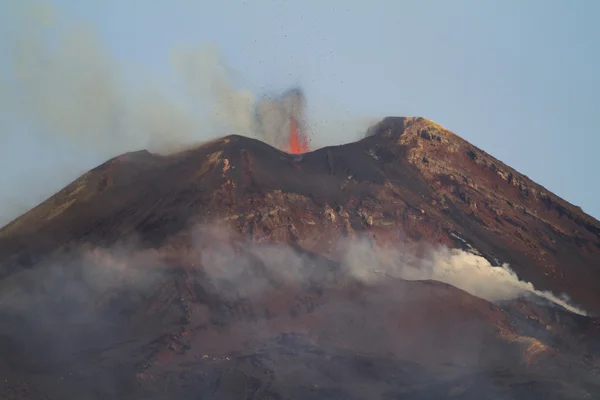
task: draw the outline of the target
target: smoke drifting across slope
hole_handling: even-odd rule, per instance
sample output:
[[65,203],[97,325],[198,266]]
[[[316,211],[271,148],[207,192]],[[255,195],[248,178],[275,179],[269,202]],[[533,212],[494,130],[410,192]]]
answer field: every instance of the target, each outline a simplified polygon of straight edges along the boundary
[[[203,226],[196,229],[193,248],[184,251],[168,248],[143,250],[131,243],[122,243],[109,248],[82,247],[44,265],[20,272],[4,281],[0,291],[0,311],[6,315],[28,316],[37,324],[56,324],[51,320],[58,315],[84,325],[92,323],[89,311],[117,293],[127,293],[135,297],[147,295],[152,288],[163,284],[170,272],[173,259],[190,263],[201,269],[207,280],[220,295],[229,300],[257,297],[278,286],[301,285],[317,282],[321,285],[336,287],[349,278],[369,285],[378,285],[391,277],[409,280],[434,280],[444,282],[491,302],[497,302],[534,294],[551,301],[574,313],[586,315],[584,311],[570,305],[568,301],[551,293],[536,290],[531,283],[521,281],[506,265],[495,267],[479,256],[455,249],[433,248],[420,257],[409,247],[391,248],[373,248],[368,240],[344,241],[339,243],[345,255],[337,272],[320,265],[311,258],[285,245],[256,243],[241,239],[225,228],[218,226]],[[69,308],[70,312],[65,315],[63,307]]]
[[[21,381],[32,368],[68,377],[68,390],[111,392],[103,398],[123,397],[127,388],[117,382],[153,376],[156,371],[178,371],[185,364],[211,372],[212,365],[202,364],[206,354],[226,356],[241,350],[251,354],[266,342],[280,349],[279,338],[292,334],[307,335],[324,349],[345,347],[354,354],[382,352],[415,362],[449,362],[464,367],[488,368],[495,366],[498,359],[513,363],[520,359],[505,356],[499,335],[505,325],[495,319],[505,314],[460,291],[444,285],[426,283],[408,284],[390,278],[444,281],[489,300],[501,301],[529,294],[532,286],[468,253],[433,248],[421,258],[409,248],[381,251],[365,240],[339,242],[347,255],[338,264],[306,254],[286,245],[251,242],[220,226],[201,226],[192,234],[190,247],[184,249],[167,246],[159,249],[144,249],[129,241],[107,248],[83,246],[13,275],[0,281],[0,346],[8,350],[0,365],[4,382]],[[314,379],[313,373],[303,369],[291,371],[274,359],[279,380],[287,372],[296,379]],[[547,336],[545,325],[536,325],[536,335]],[[351,362],[337,368],[357,368]],[[292,343],[285,350],[301,350]],[[189,353],[178,351],[188,345]],[[540,350],[543,354],[548,349],[541,344]],[[446,301],[452,304],[451,310],[446,309]],[[440,328],[451,331],[440,335]],[[526,342],[522,351],[532,343]]]
[[[408,280],[433,280],[447,283],[480,298],[493,302],[509,300],[524,296],[535,295],[550,301],[576,314],[587,315],[585,311],[570,304],[568,298],[564,295],[557,296],[550,292],[537,290],[530,282],[521,281],[508,265],[493,266],[483,257],[457,249],[449,249],[445,247],[432,248],[423,256],[417,256],[415,250],[403,245],[384,248],[373,248],[369,240],[362,239],[357,241],[344,240],[337,244],[345,255],[341,263],[344,274],[365,283],[374,284],[381,282],[390,277]],[[262,261],[269,274],[289,283],[313,280],[323,281],[325,272],[318,268],[305,267],[311,263],[290,248],[280,245],[259,245],[244,241],[242,254],[249,254]],[[228,239],[213,242],[209,259],[202,258],[202,265],[205,265],[209,277],[227,287],[252,292],[266,284],[264,277],[248,276],[249,269],[243,258],[239,259],[239,250],[231,246]],[[201,228],[203,238],[217,235],[223,239],[229,237],[229,233],[213,228]]]
[[349,246],[345,262],[352,274],[362,280],[376,282],[388,276],[409,280],[434,280],[444,282],[463,290],[473,295],[491,302],[498,302],[532,294],[550,301],[576,314],[587,315],[585,311],[570,304],[568,297],[563,294],[557,296],[550,292],[537,290],[530,282],[521,281],[508,265],[494,266],[483,257],[462,250],[443,247],[433,249],[422,257],[416,257],[414,252],[395,248],[385,248],[372,251],[366,242],[355,245]]
[[[407,246],[393,249],[373,248],[367,240],[343,240],[338,245],[346,254],[337,267],[321,262],[286,245],[257,243],[242,239],[222,226],[200,226],[195,231],[191,248],[184,250],[167,247],[159,249],[142,249],[132,241],[106,248],[83,246],[30,269],[24,269],[0,283],[0,318],[7,322],[0,330],[3,337],[19,336],[22,329],[30,336],[36,331],[45,335],[41,343],[49,343],[53,337],[63,341],[71,335],[86,337],[86,332],[103,331],[103,341],[118,333],[118,326],[142,311],[158,307],[169,311],[165,315],[175,322],[180,315],[166,299],[187,295],[185,289],[177,295],[177,288],[186,288],[176,281],[178,265],[187,264],[195,285],[200,285],[205,291],[212,292],[229,304],[277,296],[272,294],[283,288],[319,287],[323,290],[337,290],[352,282],[358,282],[369,287],[383,287],[392,278],[411,280],[435,280],[447,283],[483,299],[494,302],[534,295],[540,296],[578,314],[585,315],[584,311],[572,306],[566,301],[550,293],[537,291],[531,283],[521,281],[506,266],[494,267],[481,257],[458,250],[432,248],[422,257]],[[358,312],[355,306],[335,301],[336,315],[352,315]],[[392,302],[402,302],[403,290],[388,290],[384,291]],[[67,350],[52,346],[51,354]],[[65,333],[65,326],[77,328]],[[13,326],[11,321],[23,321]]]
[[[224,296],[245,297],[254,296],[267,289],[274,282],[285,284],[303,284],[314,280],[326,283],[325,275],[329,273],[315,265],[315,261],[286,245],[258,243],[240,239],[236,234],[221,226],[200,226],[196,230],[193,248],[183,252],[177,251],[174,256],[172,249],[142,250],[131,244],[120,244],[108,249],[84,247],[69,256],[74,262],[56,264],[64,272],[55,274],[57,279],[42,279],[44,285],[66,281],[62,276],[74,264],[82,265],[86,271],[79,276],[97,293],[123,286],[125,281],[131,284],[147,286],[148,282],[156,279],[156,275],[147,273],[166,267],[169,258],[192,260],[194,265],[200,265],[208,278]],[[434,280],[450,284],[480,298],[493,302],[508,300],[532,294],[546,299],[574,313],[586,316],[586,312],[570,304],[568,298],[535,289],[532,283],[521,281],[508,265],[493,266],[483,257],[457,249],[442,247],[432,248],[420,257],[410,246],[402,245],[394,247],[374,248],[368,239],[348,240],[340,240],[337,246],[345,255],[341,261],[341,274],[367,284],[375,284],[390,277],[408,280]],[[16,284],[12,290],[3,292],[1,304],[14,303],[19,296],[12,293],[21,286]],[[29,270],[23,273],[32,276],[28,279],[40,278]],[[262,267],[260,271],[251,268],[258,261]],[[144,270],[138,270],[143,264]]]

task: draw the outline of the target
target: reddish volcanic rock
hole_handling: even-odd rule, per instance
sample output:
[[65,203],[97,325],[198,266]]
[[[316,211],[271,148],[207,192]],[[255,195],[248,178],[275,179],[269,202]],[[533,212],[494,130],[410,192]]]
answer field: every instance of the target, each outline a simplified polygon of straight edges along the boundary
[[6,261],[18,254],[18,260],[26,263],[46,252],[74,242],[112,242],[135,233],[148,245],[157,246],[176,234],[182,234],[195,223],[218,220],[225,221],[239,232],[263,240],[296,244],[308,250],[324,252],[332,238],[370,231],[376,238],[392,238],[405,241],[426,241],[461,247],[473,246],[494,264],[507,262],[525,281],[531,281],[538,288],[567,293],[577,303],[594,313],[600,310],[600,223],[552,193],[442,127],[422,118],[387,118],[371,129],[367,138],[355,143],[321,149],[299,156],[292,156],[250,138],[231,136],[185,152],[166,157],[137,153],[112,160],[83,176],[55,196],[0,231],[0,260]]
[[230,136],[166,157],[143,152],[124,154],[90,171],[51,198],[0,230],[0,347],[6,355],[0,363],[0,397],[21,399],[66,398],[420,398],[589,398],[598,393],[598,320],[574,314],[533,296],[493,304],[443,282],[407,281],[389,275],[367,280],[348,269],[347,262],[366,263],[348,256],[348,244],[361,243],[375,255],[385,246],[406,249],[421,257],[440,244],[482,255],[493,264],[509,263],[522,280],[531,281],[537,289],[568,294],[577,304],[594,314],[600,312],[600,223],[588,215],[447,130],[423,118],[385,118],[358,142],[292,155],[250,138]]

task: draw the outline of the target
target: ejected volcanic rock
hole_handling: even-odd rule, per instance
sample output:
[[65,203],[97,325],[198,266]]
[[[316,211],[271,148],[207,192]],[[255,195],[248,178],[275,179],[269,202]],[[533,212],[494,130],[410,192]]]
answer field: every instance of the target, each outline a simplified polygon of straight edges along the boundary
[[264,399],[309,398],[498,398],[594,398],[599,392],[600,323],[597,318],[575,314],[533,296],[492,303],[450,285],[430,280],[411,281],[392,276],[377,279],[363,276],[362,267],[385,246],[412,250],[417,258],[439,244],[480,255],[494,265],[508,263],[520,278],[540,289],[565,294],[592,315],[600,312],[600,222],[442,127],[422,118],[386,118],[368,131],[364,140],[293,156],[249,137],[229,136],[168,157],[142,152],[124,154],[88,172],[51,198],[0,230],[0,349],[0,393],[6,398],[24,399],[109,398],[241,398]]

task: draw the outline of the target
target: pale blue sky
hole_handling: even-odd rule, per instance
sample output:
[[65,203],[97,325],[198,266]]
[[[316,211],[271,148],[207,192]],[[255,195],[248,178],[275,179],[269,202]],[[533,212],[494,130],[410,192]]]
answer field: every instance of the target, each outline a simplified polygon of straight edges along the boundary
[[[506,0],[324,1],[249,0],[245,1],[53,0],[60,27],[83,23],[97,30],[98,38],[116,60],[125,84],[134,83],[142,69],[169,89],[174,83],[168,60],[174,49],[197,48],[207,44],[218,45],[235,85],[258,94],[300,83],[313,107],[335,107],[337,115],[380,117],[391,115],[419,115],[438,122],[596,217],[600,217],[600,169],[595,157],[599,147],[600,100],[600,2],[593,0]],[[105,155],[70,143],[65,149],[63,137],[42,135],[37,127],[24,128],[21,120],[4,115],[0,140],[1,225],[104,159]],[[9,60],[22,27],[9,20],[0,3],[0,53]],[[355,140],[355,136],[338,132],[318,143],[329,144]],[[4,85],[11,86],[11,73],[1,66]]]

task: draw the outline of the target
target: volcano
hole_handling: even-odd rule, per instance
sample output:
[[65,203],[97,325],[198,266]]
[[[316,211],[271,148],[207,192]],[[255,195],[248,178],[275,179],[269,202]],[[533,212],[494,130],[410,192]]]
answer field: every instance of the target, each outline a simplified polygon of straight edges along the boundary
[[[200,398],[289,399],[453,399],[598,398],[600,388],[600,222],[443,127],[424,118],[387,117],[370,129],[361,141],[312,151],[291,129],[289,153],[248,137],[231,135],[176,154],[162,156],[143,151],[121,155],[88,172],[50,198],[0,230],[0,399],[177,399]],[[441,262],[458,267],[473,260],[477,272],[491,277],[473,283],[472,274],[452,281],[426,271]],[[520,285],[517,294],[499,296],[493,275]]]

